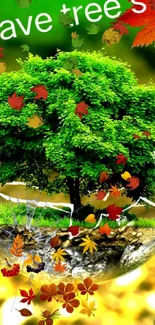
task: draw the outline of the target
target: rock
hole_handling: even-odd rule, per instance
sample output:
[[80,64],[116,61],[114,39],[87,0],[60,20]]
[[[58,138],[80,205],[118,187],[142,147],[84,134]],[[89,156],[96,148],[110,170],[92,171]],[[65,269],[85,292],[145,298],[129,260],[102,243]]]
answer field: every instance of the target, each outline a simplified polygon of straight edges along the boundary
[[141,237],[143,235],[140,231],[138,234],[137,232],[137,237]]
[[138,234],[134,231],[135,232],[132,232],[133,237],[134,236]]

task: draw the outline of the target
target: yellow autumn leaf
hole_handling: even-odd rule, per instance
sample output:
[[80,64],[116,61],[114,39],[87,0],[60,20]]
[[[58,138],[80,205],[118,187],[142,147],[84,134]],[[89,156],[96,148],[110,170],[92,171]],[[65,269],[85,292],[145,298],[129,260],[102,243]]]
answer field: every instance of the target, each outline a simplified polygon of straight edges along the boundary
[[102,42],[106,42],[105,43],[110,46],[111,45],[119,42],[121,38],[122,37],[120,33],[112,28],[109,28],[109,29],[105,31],[102,37]]
[[82,306],[85,308],[81,309],[80,313],[85,314],[86,314],[90,317],[91,315],[95,316],[93,312],[94,311],[98,310],[95,308],[94,309],[95,305],[95,301],[87,302],[89,301],[82,301]]
[[26,123],[29,127],[33,128],[37,128],[42,126],[44,123],[42,118],[35,114],[33,117],[29,118],[28,117],[28,122]]
[[0,62],[0,74],[6,71],[6,63],[4,62]]
[[31,265],[37,263],[35,264],[40,263],[42,262],[42,261],[41,257],[38,255],[36,255],[32,256],[31,254],[27,254],[27,258],[25,260],[23,264],[25,265],[23,266]]
[[64,257],[63,256],[67,255],[67,252],[64,251],[64,249],[59,248],[56,252],[52,254],[52,259],[56,261],[57,264],[60,260],[65,261]]
[[98,246],[95,242],[91,240],[89,236],[87,234],[86,238],[82,238],[82,239],[84,242],[79,245],[81,246],[85,246],[83,250],[83,255],[88,249],[92,255],[93,254],[93,250],[97,250],[96,246]]
[[131,178],[131,174],[129,172],[125,171],[122,175],[121,173],[121,177],[125,180],[128,180],[126,179]]
[[95,215],[93,214],[89,214],[85,220],[84,221],[91,223],[95,223],[96,222]]

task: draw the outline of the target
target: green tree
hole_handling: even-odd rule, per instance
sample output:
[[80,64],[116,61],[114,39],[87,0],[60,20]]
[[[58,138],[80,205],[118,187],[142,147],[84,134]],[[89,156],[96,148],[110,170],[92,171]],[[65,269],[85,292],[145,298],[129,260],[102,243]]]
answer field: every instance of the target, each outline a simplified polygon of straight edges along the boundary
[[[154,188],[155,173],[153,156],[155,135],[154,119],[155,115],[155,88],[153,84],[139,86],[136,77],[127,64],[113,58],[105,57],[100,53],[86,53],[75,51],[67,53],[61,51],[54,57],[44,60],[40,57],[30,55],[26,61],[19,60],[21,67],[19,71],[0,74],[0,182],[4,184],[19,178],[30,185],[35,185],[42,189],[46,189],[49,193],[58,192],[69,193],[71,201],[74,205],[76,212],[74,216],[80,218],[78,211],[81,206],[81,196],[97,189],[107,189],[112,185],[126,185],[126,181],[121,178],[121,173],[127,170],[133,176],[140,178],[140,186],[132,191],[127,188],[127,194],[135,199],[142,195],[146,195],[150,197],[154,195]],[[19,112],[8,105],[8,99],[15,91],[19,97],[23,95],[25,104]],[[48,91],[47,99],[34,99],[35,95],[30,89],[37,85],[44,85]],[[43,119],[44,124],[36,129],[27,125],[28,118],[32,117],[36,114]],[[87,112],[80,117],[75,113],[77,105],[83,101],[88,107]],[[116,156],[121,153],[127,158],[127,165],[116,164]],[[99,176],[102,171],[108,172],[110,178],[100,185]],[[53,170],[58,173],[54,181],[50,181],[49,176]],[[134,139],[133,134],[139,135],[141,139]],[[149,136],[142,133],[145,131],[150,132]]]

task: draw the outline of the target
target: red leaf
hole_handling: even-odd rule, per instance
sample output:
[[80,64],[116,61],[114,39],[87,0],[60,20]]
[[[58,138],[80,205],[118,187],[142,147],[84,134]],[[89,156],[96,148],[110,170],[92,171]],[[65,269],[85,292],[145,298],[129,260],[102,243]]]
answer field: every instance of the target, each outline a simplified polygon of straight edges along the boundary
[[119,207],[114,204],[110,205],[106,208],[106,210],[108,213],[108,217],[109,219],[114,220],[118,219],[119,215],[122,213],[123,209],[124,208]]
[[0,48],[0,58],[3,58],[4,56],[3,52],[4,48]]
[[73,309],[78,307],[80,303],[79,300],[73,298],[75,298],[75,295],[72,291],[71,293],[64,295],[63,300],[64,298],[65,302],[62,306],[64,308],[66,308],[66,311],[69,313],[71,313],[75,310]]
[[80,293],[83,295],[87,294],[87,293],[91,295],[94,295],[94,290],[95,292],[98,288],[98,285],[94,283],[93,282],[90,278],[86,278],[83,282],[84,283],[79,283],[78,286],[78,290],[82,291]]
[[143,135],[147,136],[147,137],[151,136],[150,132],[146,131],[143,131]]
[[125,27],[122,23],[118,22],[113,25],[114,30],[118,30],[120,33],[120,35],[126,34],[130,33],[129,32],[126,26]]
[[96,194],[95,195],[98,201],[99,200],[103,200],[107,194],[107,193],[103,191],[100,191]]
[[52,248],[53,248],[58,246],[60,242],[60,239],[58,235],[54,236],[52,239],[51,237],[50,244]]
[[21,110],[24,105],[23,99],[24,101],[24,96],[17,96],[16,92],[14,92],[13,95],[8,97],[8,102],[10,106],[16,110]]
[[133,134],[133,137],[136,139],[140,139],[140,136],[136,134]]
[[116,160],[117,158],[116,163],[117,164],[124,164],[125,165],[127,161],[127,158],[122,154],[120,154],[116,156]]
[[72,233],[73,237],[74,236],[78,235],[79,231],[79,226],[70,226],[68,229],[68,231]]
[[43,85],[36,85],[35,87],[31,88],[32,93],[33,92],[36,92],[37,94],[35,97],[35,99],[41,99],[39,98],[47,99],[48,95],[48,92],[45,86]]
[[131,189],[129,190],[133,190],[136,189],[139,185],[140,181],[138,177],[133,177],[135,176],[132,177],[127,179],[127,182],[128,180],[129,184],[125,185]]
[[41,286],[41,290],[42,294],[40,296],[40,300],[47,300],[48,302],[52,301],[53,296],[57,294],[57,288],[55,284],[51,284],[49,285],[45,285]]
[[89,113],[87,108],[90,107],[84,102],[80,102],[80,103],[76,105],[75,114],[78,115],[79,118],[82,119],[82,115],[87,115]]
[[62,262],[60,261],[56,264],[55,264],[53,268],[55,272],[59,272],[62,273],[66,271],[66,264],[62,264]]
[[106,181],[109,177],[108,173],[105,171],[104,171],[100,173],[100,175],[99,179],[100,183],[102,183]]
[[29,305],[34,298],[36,298],[36,296],[35,296],[32,287],[29,291],[29,292],[28,294],[25,290],[21,290],[20,288],[20,292],[21,296],[26,297],[24,298],[19,302],[23,302],[23,303],[27,302],[28,304]]
[[72,283],[68,283],[65,285],[64,283],[60,282],[58,285],[58,289],[57,294],[63,295],[71,292],[74,290],[74,287]]
[[111,232],[111,228],[110,230],[109,226],[107,222],[104,226],[100,226],[99,231],[102,236],[104,234],[109,235]]

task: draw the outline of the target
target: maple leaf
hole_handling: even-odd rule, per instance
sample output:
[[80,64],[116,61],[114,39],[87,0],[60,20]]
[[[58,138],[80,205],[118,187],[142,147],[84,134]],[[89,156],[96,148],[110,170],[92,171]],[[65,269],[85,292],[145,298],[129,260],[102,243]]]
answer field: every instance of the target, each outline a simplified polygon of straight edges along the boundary
[[110,205],[106,208],[106,210],[108,214],[108,218],[112,220],[114,220],[118,219],[119,215],[121,214],[123,210],[122,208],[117,206],[114,204]]
[[80,293],[83,295],[87,294],[87,293],[91,295],[94,295],[94,290],[95,292],[98,288],[98,285],[94,283],[93,282],[90,278],[85,278],[87,279],[84,279],[83,283],[79,283],[78,286],[78,290],[82,291]]
[[45,86],[43,85],[36,85],[35,87],[31,88],[32,93],[33,92],[36,92],[37,93],[35,97],[35,99],[42,99],[40,98],[44,99],[47,99],[48,95],[48,92]]
[[35,296],[32,288],[28,290],[30,291],[28,292],[24,290],[21,290],[20,288],[20,293],[22,297],[25,297],[21,300],[20,301],[20,302],[25,303],[27,302],[28,306],[35,297],[36,299],[36,294]]
[[79,226],[70,226],[68,229],[68,231],[72,233],[73,236],[75,236],[79,234]]
[[119,31],[121,36],[124,34],[128,34],[129,32],[126,26],[125,26],[120,22],[118,22],[113,25],[114,30],[115,30]]
[[96,194],[95,195],[98,201],[99,200],[103,200],[107,194],[107,193],[103,191],[100,191]]
[[77,308],[80,304],[79,300],[77,299],[75,299],[75,295],[72,291],[71,293],[64,295],[63,300],[64,298],[65,302],[62,306],[64,308],[66,308],[66,310],[68,313],[72,313],[74,310],[74,308]]
[[116,156],[116,164],[124,164],[125,165],[127,161],[127,158],[122,154],[120,154]]
[[62,264],[62,263],[60,260],[56,265],[56,262],[53,268],[55,272],[59,272],[62,273],[66,271],[66,264]]
[[57,247],[60,243],[60,238],[57,234],[56,236],[52,237],[50,241],[50,246],[53,248]]
[[21,48],[23,52],[29,52],[30,48],[28,44],[24,44],[19,47]]
[[151,136],[150,132],[146,131],[143,131],[143,135],[145,135],[147,137]]
[[29,118],[28,117],[28,122],[26,123],[27,125],[28,126],[32,128],[36,128],[41,127],[44,123],[42,117],[40,117],[35,114],[33,117]]
[[72,32],[71,35],[72,38],[75,39],[76,39],[78,35],[77,32]]
[[17,96],[16,92],[15,92],[11,95],[13,96],[8,96],[8,102],[10,106],[16,110],[21,110],[24,105],[23,99],[24,101],[24,97],[23,95],[21,96]]
[[88,235],[87,234],[86,238],[82,238],[82,239],[84,242],[79,245],[81,246],[85,246],[83,250],[83,255],[88,249],[92,255],[93,254],[93,250],[97,250],[96,246],[98,246],[95,242],[90,239]]
[[104,171],[100,173],[99,179],[100,183],[102,183],[108,180],[109,177],[108,172]]
[[59,16],[59,22],[65,27],[70,27],[72,22],[72,18],[70,18],[70,13],[66,12],[68,13],[65,13],[61,12]]
[[80,313],[85,314],[86,314],[90,317],[91,315],[95,316],[93,312],[94,311],[98,309],[94,308],[95,306],[95,301],[87,302],[89,301],[82,301],[82,306],[85,308],[81,309]]
[[83,74],[79,69],[75,68],[76,69],[72,69],[72,73],[74,73],[75,74],[77,78],[81,75]]
[[74,291],[74,287],[72,283],[68,283],[65,285],[64,283],[60,282],[58,285],[58,289],[57,294],[62,295],[67,294],[73,291]]
[[140,182],[139,178],[138,177],[134,177],[134,176],[130,178],[128,178],[127,182],[128,180],[129,184],[125,185],[131,189],[129,190],[134,190],[135,189],[139,186]]
[[78,115],[78,116],[81,120],[83,115],[87,115],[89,112],[88,111],[88,107],[89,107],[85,102],[81,102],[76,105],[75,114]]
[[23,249],[22,251],[22,249],[24,245],[24,243],[22,239],[19,234],[14,238],[13,244],[10,250],[9,248],[9,250],[11,253],[12,254],[16,256],[22,256]]
[[72,38],[72,45],[74,48],[78,48],[78,49],[82,47],[84,40],[80,38],[81,37],[77,34],[76,38]]
[[100,26],[96,24],[91,24],[88,28],[87,26],[87,31],[89,32],[86,32],[90,35],[94,35],[98,34],[99,30],[100,30]]
[[122,175],[121,173],[121,177],[125,180],[128,180],[126,179],[131,178],[131,174],[129,172],[125,171]]
[[92,223],[96,222],[95,215],[93,214],[89,214],[85,220],[83,221],[87,222]]
[[40,296],[40,300],[45,300],[43,301],[48,300],[46,301],[51,302],[54,295],[55,297],[57,294],[57,288],[55,284],[51,284],[49,285],[45,285],[41,286],[41,290],[42,294]]
[[99,231],[102,236],[104,234],[109,235],[111,233],[111,229],[108,224],[107,222],[104,226],[100,226]]
[[65,261],[64,257],[62,256],[67,255],[67,252],[63,251],[65,250],[60,248],[54,253],[53,252],[52,259],[57,261],[55,262],[58,263],[59,261],[60,260]]
[[116,199],[116,197],[120,197],[121,196],[121,192],[116,186],[112,186],[111,189],[108,190],[111,192],[110,196],[114,196]]

